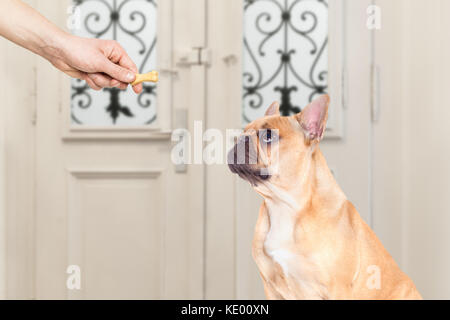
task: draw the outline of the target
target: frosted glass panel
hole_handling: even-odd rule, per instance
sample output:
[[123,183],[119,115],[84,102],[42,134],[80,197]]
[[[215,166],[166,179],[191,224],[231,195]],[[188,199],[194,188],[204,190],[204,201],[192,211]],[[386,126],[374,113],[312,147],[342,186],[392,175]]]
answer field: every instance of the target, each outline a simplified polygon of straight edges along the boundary
[[[138,67],[142,74],[156,69],[157,49],[156,45],[157,7],[157,0],[74,0],[79,18],[79,22],[73,33],[79,36],[85,37],[117,40],[126,50]],[[105,89],[98,92],[91,89],[81,80],[72,80],[71,107],[72,125],[105,127],[114,126],[150,126],[155,123],[157,114],[156,101],[156,84],[144,84],[144,92],[137,96],[129,87],[125,92],[117,89]]]
[[281,105],[281,112],[285,116],[300,112],[301,108],[305,106],[317,96],[326,93],[328,88],[328,0],[244,0],[244,26],[243,123],[246,124],[263,116],[267,107],[274,101],[279,101]]

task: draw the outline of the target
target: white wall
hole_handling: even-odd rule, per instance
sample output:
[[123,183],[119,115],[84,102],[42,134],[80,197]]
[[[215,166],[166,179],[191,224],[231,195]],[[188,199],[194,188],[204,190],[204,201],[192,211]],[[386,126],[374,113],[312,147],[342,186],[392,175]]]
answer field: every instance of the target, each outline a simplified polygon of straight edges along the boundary
[[[6,156],[5,141],[5,103],[0,103],[0,299],[6,299],[6,285],[7,287],[6,278],[7,277],[6,270],[6,225],[7,221],[6,214],[6,194],[5,176],[6,172],[5,163]],[[5,41],[0,41],[0,70],[4,70],[6,63],[4,55]],[[4,101],[5,95],[4,85],[5,81],[3,74],[0,73],[0,101]]]
[[[32,118],[36,95],[34,70],[36,58],[33,54],[14,45],[0,38],[0,64],[0,85],[2,89],[0,93],[0,137],[0,209],[0,298],[5,296],[10,299],[30,299],[33,295],[34,279],[34,236],[34,129]],[[6,281],[2,281],[2,276],[6,272]]]
[[409,58],[404,60],[403,69],[404,88],[403,105],[404,138],[405,148],[404,152],[405,202],[404,214],[405,232],[405,263],[409,272],[426,298],[450,299],[450,236],[449,232],[450,222],[450,100],[449,94],[450,84],[449,74],[450,70],[450,39],[448,35],[450,24],[448,17],[450,13],[450,4],[449,0],[421,1],[409,1],[405,9],[405,28],[404,33],[405,41],[404,54]]
[[376,32],[376,60],[381,68],[381,118],[374,126],[374,224],[376,232],[405,271],[411,276],[425,299],[450,299],[450,236],[448,232],[450,225],[450,98],[447,94],[450,87],[450,60],[450,40],[448,36],[450,7],[449,0],[437,0],[431,1],[415,0],[401,1],[379,0],[383,16],[382,30]]

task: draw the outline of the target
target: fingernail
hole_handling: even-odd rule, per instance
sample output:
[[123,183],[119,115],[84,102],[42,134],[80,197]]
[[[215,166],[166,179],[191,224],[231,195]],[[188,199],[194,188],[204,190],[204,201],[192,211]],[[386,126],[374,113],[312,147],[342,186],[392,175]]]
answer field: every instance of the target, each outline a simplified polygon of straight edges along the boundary
[[128,72],[127,77],[128,82],[130,82],[134,81],[135,77],[135,75],[131,73],[129,73]]

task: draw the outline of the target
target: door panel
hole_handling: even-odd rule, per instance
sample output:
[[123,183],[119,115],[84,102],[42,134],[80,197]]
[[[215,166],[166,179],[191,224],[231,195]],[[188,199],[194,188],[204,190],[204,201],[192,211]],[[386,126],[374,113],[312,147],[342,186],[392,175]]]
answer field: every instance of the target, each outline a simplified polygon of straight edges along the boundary
[[[182,23],[193,22],[183,18],[187,11],[201,13],[206,5],[198,1],[164,1],[159,11],[166,19],[159,19],[161,45],[159,63],[162,72],[158,92],[158,127],[113,127],[73,126],[70,120],[70,80],[43,61],[38,61],[37,76],[38,92],[37,103],[39,107],[36,128],[36,294],[37,299],[57,298],[94,299],[203,298],[203,219],[202,166],[177,174],[170,158],[171,147],[172,105],[176,103],[197,119],[202,120],[204,106],[194,102],[202,100],[188,91],[202,92],[204,86],[201,81],[202,73],[192,68],[178,69],[172,62],[172,41],[183,39],[188,49],[200,38]],[[38,2],[40,12],[63,27],[66,21],[65,14],[69,1],[56,4],[44,0]],[[68,265],[78,265],[81,269],[82,290],[71,290],[66,287]],[[190,15],[200,23],[201,16]],[[191,185],[200,186],[192,191]]]
[[162,243],[164,226],[161,214],[164,210],[163,193],[165,180],[160,171],[108,171],[98,170],[86,171],[70,170],[68,180],[68,248],[69,262],[75,264],[79,262],[80,269],[84,271],[83,278],[82,291],[69,291],[69,298],[95,299],[99,297],[115,299],[156,299],[162,296],[163,262],[163,250]]

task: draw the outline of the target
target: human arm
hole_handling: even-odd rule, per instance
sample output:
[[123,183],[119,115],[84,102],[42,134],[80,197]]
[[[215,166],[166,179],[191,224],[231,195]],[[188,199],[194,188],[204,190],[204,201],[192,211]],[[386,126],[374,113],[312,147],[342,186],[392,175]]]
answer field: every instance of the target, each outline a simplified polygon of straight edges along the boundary
[[[90,87],[96,90],[106,87],[116,87],[124,90],[135,79],[135,75],[138,71],[136,66],[119,43],[115,41],[83,38],[72,35],[62,30],[52,23],[31,7],[19,0],[0,0],[0,11],[2,15],[0,21],[0,35],[21,46],[45,58],[57,68],[72,77],[85,80]],[[133,86],[134,91],[139,94],[142,90],[142,85]]]

